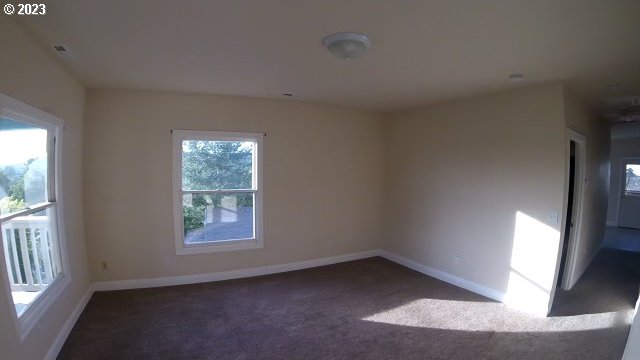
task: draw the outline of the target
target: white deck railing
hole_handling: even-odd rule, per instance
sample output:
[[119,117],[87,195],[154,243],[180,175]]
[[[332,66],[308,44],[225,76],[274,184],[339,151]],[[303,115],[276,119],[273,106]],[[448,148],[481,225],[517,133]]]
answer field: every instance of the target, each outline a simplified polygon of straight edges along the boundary
[[57,274],[56,249],[50,235],[48,216],[24,216],[15,218],[2,225],[2,233],[4,252],[12,291],[39,291],[51,283]]

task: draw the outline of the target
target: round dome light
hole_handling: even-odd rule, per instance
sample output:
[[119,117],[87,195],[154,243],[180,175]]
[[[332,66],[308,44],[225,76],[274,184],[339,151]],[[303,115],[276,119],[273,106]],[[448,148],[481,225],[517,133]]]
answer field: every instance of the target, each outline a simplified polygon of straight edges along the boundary
[[360,33],[350,32],[340,32],[329,35],[323,39],[322,43],[332,54],[341,59],[352,59],[358,57],[363,54],[366,49],[370,47],[370,41],[366,35]]

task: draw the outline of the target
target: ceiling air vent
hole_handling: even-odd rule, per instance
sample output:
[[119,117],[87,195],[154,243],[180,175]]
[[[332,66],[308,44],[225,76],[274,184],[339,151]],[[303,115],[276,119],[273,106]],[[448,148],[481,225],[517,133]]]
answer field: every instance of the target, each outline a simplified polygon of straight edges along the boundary
[[62,57],[66,57],[68,54],[68,49],[66,46],[62,45],[52,45],[52,47],[57,54]]
[[640,122],[640,96],[628,96],[626,97],[610,98],[605,101],[605,116],[611,121],[616,123],[621,122]]

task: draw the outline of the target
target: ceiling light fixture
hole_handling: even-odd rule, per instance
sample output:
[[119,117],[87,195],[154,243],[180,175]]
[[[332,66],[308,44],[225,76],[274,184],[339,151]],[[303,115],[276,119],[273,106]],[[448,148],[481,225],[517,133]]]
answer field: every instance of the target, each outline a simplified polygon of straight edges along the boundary
[[366,35],[360,33],[350,32],[339,32],[326,36],[321,43],[335,56],[342,59],[353,59],[358,57],[364,53],[366,49],[370,47],[370,41]]
[[519,73],[515,73],[517,74],[512,74],[509,76],[510,80],[516,82],[520,82],[524,80],[524,75]]

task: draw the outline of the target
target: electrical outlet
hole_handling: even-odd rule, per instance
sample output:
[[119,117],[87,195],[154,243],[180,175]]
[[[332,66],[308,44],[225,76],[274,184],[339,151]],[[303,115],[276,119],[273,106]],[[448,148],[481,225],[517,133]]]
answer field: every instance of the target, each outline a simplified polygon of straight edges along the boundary
[[108,262],[104,261],[102,262],[101,263],[101,267],[103,271],[109,270],[109,267]]

